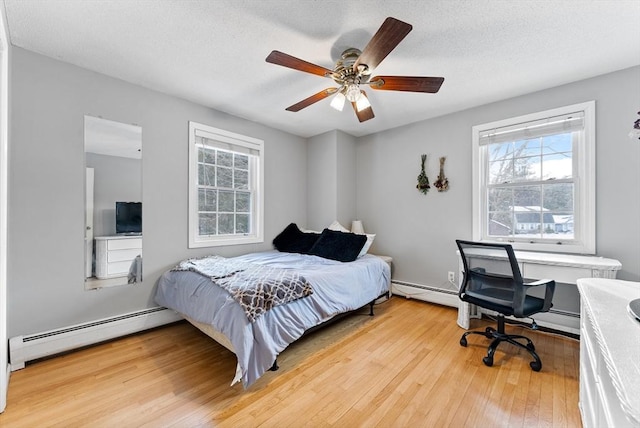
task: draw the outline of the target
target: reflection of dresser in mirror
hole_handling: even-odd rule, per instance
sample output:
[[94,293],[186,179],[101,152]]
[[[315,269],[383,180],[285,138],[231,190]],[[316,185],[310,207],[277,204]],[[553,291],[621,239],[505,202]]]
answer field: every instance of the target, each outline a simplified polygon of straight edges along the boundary
[[131,273],[135,275],[137,267],[140,263],[134,263],[137,257],[142,255],[142,236],[137,235],[135,236],[104,236],[95,238],[95,245],[96,255],[95,276],[99,279],[107,279],[117,277],[126,277]]
[[86,115],[85,120],[85,133],[84,138],[86,178],[85,183],[85,289],[90,290],[128,284],[141,283],[142,279],[142,149],[142,130],[140,126],[123,123]]

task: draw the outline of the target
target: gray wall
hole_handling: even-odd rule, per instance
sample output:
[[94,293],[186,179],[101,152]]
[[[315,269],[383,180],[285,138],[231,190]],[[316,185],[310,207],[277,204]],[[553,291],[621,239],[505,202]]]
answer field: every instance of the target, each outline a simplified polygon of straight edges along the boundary
[[[291,221],[305,223],[307,218],[306,183],[307,146],[304,139],[273,129],[39,55],[14,47],[11,66],[12,110],[11,124],[13,132],[9,147],[9,223],[8,246],[8,337],[29,334],[155,306],[152,299],[154,286],[159,276],[181,259],[213,253],[228,256],[246,252],[273,248],[270,241]],[[143,213],[145,260],[145,279],[140,286],[107,288],[96,291],[84,291],[84,159],[83,140],[84,118],[85,114],[142,126],[143,149]],[[188,124],[190,120],[265,140],[265,243],[231,247],[187,250]]]
[[[454,238],[471,238],[471,129],[473,125],[594,99],[597,103],[597,254],[620,260],[624,266],[618,278],[640,281],[640,142],[627,138],[636,115],[640,83],[639,67],[472,109],[356,139],[337,130],[306,140],[289,134],[32,53],[14,47],[11,68],[11,140],[9,146],[8,336],[29,334],[154,306],[153,291],[157,278],[180,259],[212,253],[228,256],[271,248],[271,239],[290,222],[319,230],[338,218],[346,227],[357,215],[369,233],[377,233],[371,252],[394,257],[394,279],[447,288],[446,273],[457,269]],[[140,286],[107,288],[97,291],[84,291],[84,204],[83,119],[85,114],[142,126],[145,281]],[[265,140],[265,243],[222,248],[187,250],[187,121],[199,122]],[[432,182],[438,174],[438,157],[447,156],[445,172],[450,182],[449,192],[421,195],[415,188],[422,152],[428,155],[427,172]],[[564,298],[566,307],[575,307],[576,294]]]
[[337,184],[337,167],[336,160],[337,154],[336,137],[337,131],[331,131],[308,139],[307,182],[307,201],[308,207],[307,228],[320,231],[336,220],[337,204],[336,192]]
[[347,229],[351,229],[351,222],[356,219],[356,213],[357,175],[356,145],[357,139],[350,135],[337,130],[336,137],[336,158],[337,178],[336,182],[337,204],[336,219]]
[[308,152],[307,193],[308,211],[307,228],[320,231],[330,225],[333,221],[337,220],[345,227],[349,229],[352,221],[356,218],[356,138],[338,130],[314,136],[308,140]]
[[[457,271],[455,239],[472,237],[471,127],[475,125],[590,100],[596,100],[597,255],[618,259],[623,266],[617,278],[640,282],[640,142],[627,137],[640,109],[640,66],[629,69],[471,109],[360,138],[357,144],[357,216],[364,221],[368,233],[377,233],[372,252],[393,256],[394,260],[394,279],[420,284],[451,288],[447,283],[447,271]],[[438,193],[433,187],[425,197],[415,189],[416,179],[420,171],[420,156],[423,152],[428,155],[427,173],[432,183],[438,175],[439,156],[446,156],[445,172],[450,184],[449,192]],[[566,308],[577,308],[577,293],[573,293],[571,302],[563,302]]]

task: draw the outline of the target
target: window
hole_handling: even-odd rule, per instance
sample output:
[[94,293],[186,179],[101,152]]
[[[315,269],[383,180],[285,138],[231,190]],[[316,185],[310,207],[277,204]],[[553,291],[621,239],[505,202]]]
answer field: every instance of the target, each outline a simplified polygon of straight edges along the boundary
[[189,248],[263,242],[263,141],[189,121]]
[[485,124],[473,127],[473,234],[475,240],[511,242],[516,249],[573,253],[595,253],[595,101]]

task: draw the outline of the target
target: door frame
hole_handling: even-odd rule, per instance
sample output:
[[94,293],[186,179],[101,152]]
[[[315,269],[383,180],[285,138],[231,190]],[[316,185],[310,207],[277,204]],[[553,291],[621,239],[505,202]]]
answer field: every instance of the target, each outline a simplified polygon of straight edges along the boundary
[[94,233],[93,229],[94,201],[94,168],[86,167],[85,174],[85,278],[91,278],[93,274],[92,272],[93,260],[93,243]]
[[9,127],[9,63],[10,55],[5,8],[0,6],[0,413],[5,411],[10,372],[8,361],[7,316],[7,235],[8,230],[7,223],[8,199],[8,155]]

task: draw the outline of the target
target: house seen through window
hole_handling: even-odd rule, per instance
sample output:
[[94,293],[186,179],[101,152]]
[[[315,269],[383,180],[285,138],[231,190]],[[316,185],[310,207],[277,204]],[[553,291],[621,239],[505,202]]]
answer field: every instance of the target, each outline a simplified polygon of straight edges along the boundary
[[594,185],[593,164],[594,160],[593,103],[586,103],[473,127],[474,158],[474,238],[480,240],[513,242],[515,247],[526,249],[589,253],[595,252]]

